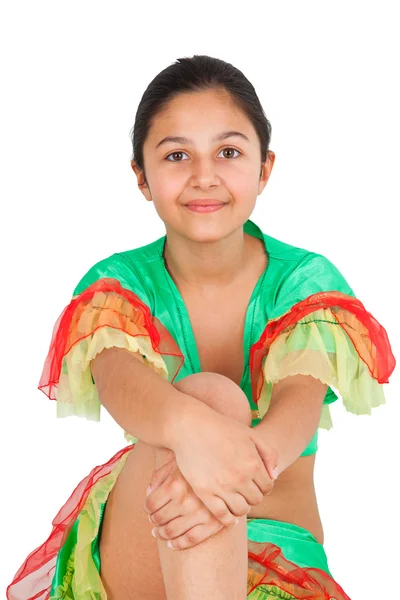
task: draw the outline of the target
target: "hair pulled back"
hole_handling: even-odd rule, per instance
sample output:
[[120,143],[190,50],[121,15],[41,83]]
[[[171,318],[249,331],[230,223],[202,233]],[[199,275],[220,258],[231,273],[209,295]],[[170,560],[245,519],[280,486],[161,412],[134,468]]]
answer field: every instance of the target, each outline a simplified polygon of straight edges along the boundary
[[191,57],[183,57],[161,71],[150,83],[143,94],[136,113],[135,122],[130,134],[133,147],[133,153],[132,158],[145,176],[143,147],[154,118],[166,108],[169,102],[181,93],[220,90],[229,94],[234,105],[238,107],[249,119],[254,127],[260,142],[261,154],[261,162],[265,162],[269,148],[271,133],[271,125],[265,114],[254,87],[241,71],[231,64],[219,59],[205,55],[195,55]]

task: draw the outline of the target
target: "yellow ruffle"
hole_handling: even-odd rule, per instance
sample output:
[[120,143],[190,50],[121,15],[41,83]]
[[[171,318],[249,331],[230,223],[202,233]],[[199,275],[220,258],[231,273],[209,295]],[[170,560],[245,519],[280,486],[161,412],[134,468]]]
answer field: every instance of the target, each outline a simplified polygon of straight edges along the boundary
[[[123,331],[106,326],[103,326],[96,330],[93,334],[82,339],[71,348],[64,358],[57,391],[57,417],[61,418],[74,415],[96,421],[100,420],[101,405],[96,386],[93,382],[90,363],[103,349],[114,347],[124,348],[135,354],[137,358],[150,367],[165,379],[169,379],[166,365],[161,355],[154,351],[149,337],[141,336],[131,336]],[[136,442],[137,439],[124,431],[124,438],[129,442]]]
[[77,531],[77,541],[68,559],[68,567],[64,576],[62,584],[57,587],[49,600],[53,600],[70,597],[75,599],[84,598],[95,598],[99,600],[107,600],[107,595],[92,555],[92,544],[97,535],[100,522],[100,513],[102,504],[106,501],[130,453],[126,452],[108,475],[100,478],[92,488],[82,510],[79,515],[79,521]]
[[[263,371],[265,379],[258,405],[261,419],[269,408],[274,384],[288,376],[299,374],[313,376],[334,389],[341,397],[346,410],[356,415],[371,414],[371,408],[384,404],[385,400],[382,384],[373,378],[367,366],[358,354],[350,338],[335,318],[330,309],[319,309],[301,319],[287,331],[282,332],[271,345],[263,365]],[[333,426],[329,404],[323,404],[319,427],[328,430]]]

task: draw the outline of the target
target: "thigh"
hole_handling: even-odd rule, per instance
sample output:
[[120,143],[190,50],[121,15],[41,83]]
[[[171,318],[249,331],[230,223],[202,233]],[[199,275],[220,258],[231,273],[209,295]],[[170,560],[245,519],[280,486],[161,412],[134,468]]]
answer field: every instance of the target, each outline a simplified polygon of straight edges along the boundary
[[143,509],[148,485],[155,468],[155,448],[139,441],[131,452],[108,497],[104,513],[99,545],[101,570],[100,575],[108,596],[110,600],[137,600],[137,598],[151,598],[155,600],[165,600],[166,598],[158,550],[157,541],[150,533],[154,525],[149,522],[148,516]]

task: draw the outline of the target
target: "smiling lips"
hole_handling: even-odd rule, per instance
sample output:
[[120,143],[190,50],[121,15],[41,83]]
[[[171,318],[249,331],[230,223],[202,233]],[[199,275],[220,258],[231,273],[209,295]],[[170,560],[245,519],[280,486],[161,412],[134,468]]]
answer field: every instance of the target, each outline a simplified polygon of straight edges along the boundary
[[225,204],[225,203],[219,200],[215,199],[200,199],[196,200],[193,200],[186,204],[186,206],[204,206],[202,207],[211,206],[216,206]]
[[209,213],[214,212],[220,210],[227,205],[224,203],[212,204],[206,205],[202,205],[198,203],[193,203],[190,205],[185,206],[187,207],[189,211],[199,213]]

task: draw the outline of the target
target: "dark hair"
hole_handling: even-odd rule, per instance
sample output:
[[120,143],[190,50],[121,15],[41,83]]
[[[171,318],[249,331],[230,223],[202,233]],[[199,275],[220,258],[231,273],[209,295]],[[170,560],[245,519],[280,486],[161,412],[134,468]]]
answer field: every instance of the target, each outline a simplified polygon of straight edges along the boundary
[[163,111],[171,100],[181,93],[214,90],[225,90],[231,97],[234,104],[248,116],[256,131],[261,145],[261,161],[265,162],[269,148],[271,133],[271,125],[266,116],[253,86],[241,71],[231,64],[219,59],[204,55],[195,55],[191,57],[180,58],[162,71],[150,82],[142,97],[137,110],[134,126],[130,132],[133,148],[133,158],[140,170],[144,172],[143,146],[155,116]]

